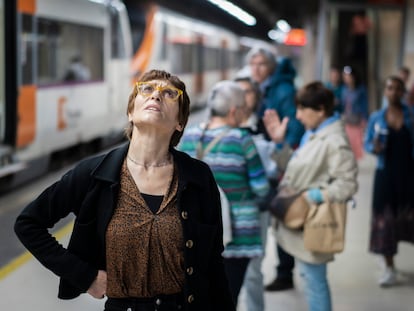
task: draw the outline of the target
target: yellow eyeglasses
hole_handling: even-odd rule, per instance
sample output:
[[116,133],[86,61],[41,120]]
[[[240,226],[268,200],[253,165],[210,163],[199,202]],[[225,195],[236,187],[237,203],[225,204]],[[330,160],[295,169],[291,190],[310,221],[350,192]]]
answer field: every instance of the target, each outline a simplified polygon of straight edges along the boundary
[[148,97],[153,94],[156,90],[160,92],[161,96],[165,99],[170,100],[176,100],[182,95],[183,91],[174,87],[170,86],[161,86],[151,82],[137,82],[136,84],[138,92],[144,97]]

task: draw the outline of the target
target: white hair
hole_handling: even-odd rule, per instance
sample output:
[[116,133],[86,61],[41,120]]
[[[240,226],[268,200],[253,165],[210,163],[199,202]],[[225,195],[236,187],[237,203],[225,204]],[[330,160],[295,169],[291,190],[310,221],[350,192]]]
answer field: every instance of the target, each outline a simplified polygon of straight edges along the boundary
[[211,116],[217,116],[226,117],[231,107],[243,107],[245,104],[245,98],[243,89],[235,82],[230,80],[224,80],[216,83],[213,87],[209,94],[207,103],[210,110]]
[[246,64],[249,64],[253,57],[260,55],[264,56],[267,60],[269,64],[269,66],[273,69],[275,68],[277,64],[276,55],[274,51],[266,47],[262,46],[256,46],[251,49],[247,54],[245,60]]

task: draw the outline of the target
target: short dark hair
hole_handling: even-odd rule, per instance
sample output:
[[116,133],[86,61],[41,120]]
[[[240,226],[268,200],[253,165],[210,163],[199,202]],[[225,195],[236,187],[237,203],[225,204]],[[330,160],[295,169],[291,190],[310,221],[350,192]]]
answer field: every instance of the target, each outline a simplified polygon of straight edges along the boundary
[[263,95],[260,89],[259,83],[253,80],[251,77],[247,76],[239,76],[241,77],[237,77],[233,80],[236,82],[246,82],[250,84],[256,96],[256,104],[258,104],[262,99]]
[[[182,127],[182,131],[175,131],[171,137],[170,146],[172,147],[176,146],[179,142],[183,134],[186,125],[188,121],[190,110],[190,100],[186,90],[185,84],[178,77],[167,72],[162,70],[154,70],[149,71],[145,73],[139,78],[137,82],[142,82],[154,80],[165,80],[171,83],[175,87],[179,89],[183,92],[181,96],[179,96],[178,101],[179,106],[178,119],[179,123]],[[138,93],[137,83],[135,84],[133,90],[129,96],[127,110],[127,114],[133,111],[135,99]],[[128,139],[131,139],[132,135],[133,126],[130,121],[129,126],[125,129],[125,133]]]
[[405,92],[406,91],[406,87],[404,81],[399,77],[395,75],[390,75],[392,76],[388,76],[385,80],[384,87],[385,87],[388,80],[394,81],[398,83],[403,91]]
[[315,81],[307,84],[298,91],[296,98],[296,104],[298,107],[309,108],[317,111],[324,110],[327,117],[332,116],[334,112],[335,98],[333,92],[324,86],[322,82],[318,81]]

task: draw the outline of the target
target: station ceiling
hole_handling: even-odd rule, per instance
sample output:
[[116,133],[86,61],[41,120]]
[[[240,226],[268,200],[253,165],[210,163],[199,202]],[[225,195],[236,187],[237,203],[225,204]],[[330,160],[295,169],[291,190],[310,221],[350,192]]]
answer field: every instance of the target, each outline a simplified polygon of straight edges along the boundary
[[[177,11],[194,18],[221,25],[240,35],[255,37],[263,39],[267,39],[267,34],[269,30],[273,28],[277,20],[284,19],[293,27],[301,27],[306,16],[315,15],[318,9],[319,0],[229,0],[251,14],[256,17],[257,23],[255,26],[247,26],[235,18],[210,3],[206,0],[142,0],[144,1],[156,3],[167,8]],[[124,2],[132,1],[134,0],[124,0]]]

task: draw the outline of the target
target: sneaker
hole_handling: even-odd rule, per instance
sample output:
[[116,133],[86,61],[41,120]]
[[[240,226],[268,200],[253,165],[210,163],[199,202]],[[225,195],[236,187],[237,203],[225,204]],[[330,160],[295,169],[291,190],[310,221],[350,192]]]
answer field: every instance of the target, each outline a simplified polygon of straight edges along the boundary
[[378,282],[381,287],[388,287],[396,284],[397,282],[397,275],[395,269],[390,267],[386,267],[382,276],[380,277],[379,282]]
[[265,290],[268,291],[280,291],[292,289],[294,288],[293,284],[293,280],[290,278],[276,278],[273,282],[265,286]]

